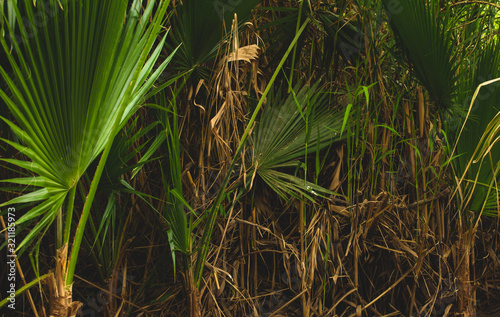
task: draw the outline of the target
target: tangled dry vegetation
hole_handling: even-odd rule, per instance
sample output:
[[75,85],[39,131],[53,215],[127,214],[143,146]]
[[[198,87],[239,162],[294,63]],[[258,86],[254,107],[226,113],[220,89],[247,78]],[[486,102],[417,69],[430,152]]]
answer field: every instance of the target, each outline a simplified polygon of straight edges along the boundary
[[[126,148],[131,160],[120,159],[124,166],[136,164],[147,154],[143,144],[155,140],[157,130],[148,126],[157,119],[156,108],[147,104],[165,105],[175,99],[178,124],[179,160],[182,196],[191,208],[181,207],[196,226],[190,233],[193,241],[201,241],[209,225],[203,213],[217,212],[199,286],[194,285],[186,267],[196,264],[203,253],[193,251],[185,262],[180,251],[174,264],[168,232],[172,225],[161,213],[169,204],[169,193],[165,186],[170,151],[161,146],[142,169],[125,171],[120,177],[126,183],[113,200],[116,218],[96,244],[94,238],[101,230],[97,221],[84,239],[73,287],[73,298],[83,303],[81,316],[187,316],[198,308],[201,316],[450,316],[462,311],[460,295],[464,286],[458,281],[466,228],[458,212],[455,178],[450,162],[453,146],[441,130],[442,120],[429,93],[395,57],[393,36],[378,1],[260,1],[244,24],[235,16],[217,47],[216,57],[198,66],[209,70],[208,75],[182,76],[152,98],[134,115],[121,134],[126,139],[141,131],[147,131]],[[319,81],[330,113],[341,112],[341,122],[347,107],[353,108],[341,138],[300,158],[300,166],[289,165],[279,169],[326,189],[330,194],[313,195],[313,190],[282,196],[260,174],[254,136],[266,110],[275,106],[277,91],[286,96],[299,94],[296,83],[312,86]],[[500,315],[500,217],[482,216],[474,219],[468,241],[470,248],[470,281],[478,314]],[[266,96],[255,122],[249,120],[272,78],[282,56],[306,17],[314,19],[305,29],[274,83],[273,97]],[[19,306],[43,315],[43,307],[49,300],[49,283],[38,289],[32,289],[19,298]],[[54,238],[49,230],[39,248],[39,273],[43,274],[55,266]],[[341,28],[356,28],[359,47],[350,45],[350,52],[342,54]],[[119,192],[105,181],[94,203],[94,209],[107,210],[109,194]],[[81,182],[81,197],[76,197],[75,210],[81,210],[92,179],[88,177]],[[36,277],[26,254],[19,263],[27,281]],[[249,121],[252,134],[240,154],[238,148]],[[2,168],[2,179],[14,178],[18,170]],[[227,188],[223,184],[233,161],[237,161],[235,169],[229,172]],[[219,210],[211,210],[223,189]],[[330,28],[335,28],[339,38],[331,37]],[[10,199],[16,196],[11,190],[5,190]],[[168,44],[164,50],[165,57],[171,53]],[[200,306],[194,309],[192,295]]]

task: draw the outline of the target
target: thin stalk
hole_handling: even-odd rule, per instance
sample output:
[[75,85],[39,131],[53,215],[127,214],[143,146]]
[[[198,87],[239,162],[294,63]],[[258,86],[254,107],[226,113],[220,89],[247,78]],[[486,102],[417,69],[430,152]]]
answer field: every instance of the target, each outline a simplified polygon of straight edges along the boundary
[[73,213],[75,196],[76,192],[77,184],[76,182],[70,190],[67,203],[66,214],[64,233],[64,244],[69,243],[70,234],[71,228],[72,217]]
[[[254,296],[257,296],[258,288],[258,259],[257,252],[252,252],[252,260],[253,268],[252,267],[253,271],[252,273],[253,277],[253,289],[252,289]],[[252,247],[251,251],[259,249],[258,248],[257,243],[257,228],[256,226],[252,226],[252,236],[251,241]],[[252,219],[253,223],[257,224],[258,222],[257,216],[256,214],[257,212],[255,206],[252,212]]]
[[[323,285],[322,290],[323,288],[322,297],[322,301],[320,307],[319,305],[320,311],[321,314],[323,310],[325,307],[326,309],[326,299],[327,289],[326,289],[328,278],[328,273],[329,265],[328,259],[330,255],[331,236],[329,232],[326,232],[327,239],[326,250],[323,260],[325,267],[323,275]],[[332,292],[334,291],[333,289]]]
[[190,266],[187,271],[187,281],[188,291],[190,310],[189,308],[190,316],[191,317],[201,317],[200,298],[198,288],[196,285],[194,278],[194,274],[192,266]]
[[[307,274],[306,255],[305,250],[306,252],[305,239],[305,217],[306,215],[304,201],[305,200],[301,199],[299,207],[299,224],[300,246],[300,261],[301,261],[300,265],[299,270],[303,270],[302,279],[302,291],[305,291],[307,288]],[[301,297],[302,308],[304,317],[309,317],[308,300],[307,292],[304,292]]]
[[[288,91],[290,93],[292,88],[293,82],[293,78],[295,62],[296,57],[297,45],[294,45],[292,56],[292,59],[290,73],[290,83]],[[302,12],[304,0],[300,0],[300,4],[298,17],[296,27],[296,35],[299,30],[301,18],[302,16]]]
[[[102,155],[98,166],[91,184],[80,219],[74,239],[70,255],[70,262],[68,268],[66,279],[66,285],[71,285],[73,282],[73,278],[76,265],[80,248],[84,233],[86,223],[90,214],[90,210],[97,190],[100,179],[104,170],[105,164],[109,155],[114,138],[110,137],[107,145]],[[120,121],[121,116],[117,116],[117,124],[119,119]],[[119,127],[119,123],[115,126]]]
[[60,248],[62,246],[63,234],[63,225],[62,216],[63,210],[62,205],[59,209],[56,220],[56,250]]
[[475,316],[473,309],[473,291],[470,279],[470,269],[471,249],[474,245],[470,242],[473,235],[473,228],[469,228],[465,214],[459,219],[459,224],[458,263],[457,276],[460,290],[459,294],[458,307],[459,312],[463,314],[464,317]]

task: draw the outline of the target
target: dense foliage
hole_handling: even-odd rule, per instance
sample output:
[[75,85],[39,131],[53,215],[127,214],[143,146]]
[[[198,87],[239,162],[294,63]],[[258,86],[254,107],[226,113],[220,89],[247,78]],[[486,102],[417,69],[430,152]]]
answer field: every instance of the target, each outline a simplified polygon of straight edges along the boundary
[[[0,1],[2,15],[0,107],[1,252],[2,262],[15,252],[18,259],[15,310],[9,308],[7,269],[0,269],[0,306],[6,317],[20,313],[59,316],[109,316],[438,316],[454,313],[466,316],[494,309],[500,298],[500,216],[500,68],[497,3],[485,1],[344,0],[340,1],[146,0],[122,1],[39,0],[33,1]],[[15,244],[9,240],[7,226],[15,221]]]

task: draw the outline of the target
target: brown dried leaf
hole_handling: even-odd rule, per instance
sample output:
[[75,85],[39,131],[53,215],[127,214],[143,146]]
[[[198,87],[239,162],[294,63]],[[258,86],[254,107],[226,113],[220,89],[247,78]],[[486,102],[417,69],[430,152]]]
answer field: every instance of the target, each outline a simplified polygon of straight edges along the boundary
[[255,44],[245,46],[241,47],[230,53],[227,57],[228,62],[235,61],[245,61],[250,63],[251,61],[256,59],[258,58],[259,46]]

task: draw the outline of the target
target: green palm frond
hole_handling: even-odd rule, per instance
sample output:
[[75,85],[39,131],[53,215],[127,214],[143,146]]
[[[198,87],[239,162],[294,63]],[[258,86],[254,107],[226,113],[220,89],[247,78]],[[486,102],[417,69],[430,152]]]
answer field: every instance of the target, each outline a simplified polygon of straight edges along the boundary
[[183,269],[188,269],[191,264],[189,261],[192,254],[192,240],[191,233],[195,225],[193,223],[193,216],[188,218],[188,212],[193,213],[193,210],[186,201],[183,196],[181,156],[180,129],[178,120],[179,116],[177,111],[176,94],[174,89],[174,96],[170,98],[163,92],[155,96],[158,104],[154,106],[157,110],[157,114],[160,125],[158,131],[158,136],[151,147],[162,152],[164,154],[160,160],[160,164],[163,187],[165,194],[165,203],[162,209],[158,211],[159,216],[163,218],[168,225],[167,233],[173,264],[174,274],[176,273],[178,260],[175,252],[180,252],[183,262]]
[[486,128],[477,126],[477,123],[468,124],[468,120],[463,128],[475,128],[482,133],[475,146],[470,144],[472,138],[467,134],[474,134],[476,133],[462,131],[461,136],[457,144],[457,150],[465,153],[455,161],[455,168],[461,177],[459,185],[465,188],[463,191],[467,193],[464,204],[477,214],[483,213],[487,215],[500,216],[500,142],[500,106],[494,107],[490,105],[490,108],[498,109],[492,120],[486,124]]
[[[108,192],[115,191],[119,191],[121,185],[122,175],[134,170],[134,174],[140,170],[144,165],[151,161],[150,158],[156,149],[156,143],[151,140],[140,141],[161,123],[158,121],[153,122],[144,127],[139,126],[138,121],[139,117],[136,117],[127,128],[123,129],[122,133],[119,133],[114,139],[110,154],[105,166],[103,179],[100,187]],[[140,153],[141,160],[134,164],[133,159]],[[149,143],[151,143],[148,149],[144,150]]]
[[157,69],[153,69],[167,35],[162,38],[155,49],[154,46],[168,2],[162,4],[150,22],[155,2],[150,0],[141,14],[142,1],[135,0],[127,13],[127,1],[63,1],[51,0],[35,5],[31,2],[25,2],[22,10],[15,6],[17,24],[16,31],[5,24],[8,29],[1,42],[13,72],[8,74],[2,67],[0,72],[8,88],[0,93],[16,120],[15,124],[2,117],[19,137],[24,145],[4,140],[29,158],[29,162],[10,159],[5,161],[26,169],[39,176],[23,180],[5,180],[20,184],[35,180],[40,189],[5,203],[3,205],[27,201],[44,201],[18,220],[19,224],[40,216],[44,217],[18,247],[23,247],[33,239],[38,232],[50,225],[66,198],[68,191],[73,188],[90,165],[110,142],[133,113],[137,110],[143,97],[172,57],[167,58]]
[[[451,138],[456,142],[457,158],[453,160],[456,175],[463,180],[460,185],[468,196],[463,202],[467,207],[477,212],[483,209],[484,213],[498,213],[498,203],[494,204],[495,198],[488,195],[497,195],[498,170],[496,171],[500,154],[500,146],[496,144],[492,146],[489,158],[480,158],[481,163],[471,163],[479,158],[473,156],[485,133],[485,129],[500,109],[500,83],[494,83],[483,87],[471,106],[469,114],[465,122],[462,113],[466,112],[473,94],[478,86],[490,79],[500,77],[500,59],[498,55],[499,43],[493,39],[485,46],[483,37],[477,35],[478,22],[467,27],[464,37],[464,43],[453,48],[453,26],[447,13],[443,14],[435,2],[421,1],[401,0],[398,7],[391,6],[391,0],[382,0],[388,10],[392,9],[390,23],[397,37],[399,45],[403,50],[414,75],[427,90],[438,106],[438,111],[445,112],[455,107],[454,113],[444,115],[444,126]],[[470,45],[484,47],[469,56],[461,56],[462,63],[457,55]],[[461,125],[464,124],[462,133],[459,134]],[[476,8],[475,14],[481,11]]]
[[17,5],[17,0],[5,1],[1,0],[3,1],[0,1],[0,16],[5,17],[5,21],[3,18],[2,21],[2,27],[3,27],[5,23],[9,24],[10,28],[13,29],[15,28],[16,20],[15,5]]
[[248,149],[251,165],[250,172],[246,180],[251,180],[255,172],[274,190],[283,197],[287,195],[297,197],[301,194],[313,201],[312,195],[331,194],[333,193],[319,186],[293,175],[284,172],[284,170],[303,166],[299,158],[322,149],[335,142],[343,139],[341,132],[344,121],[344,113],[340,111],[333,111],[329,103],[328,95],[318,89],[319,82],[311,86],[305,85],[300,88],[300,83],[285,99],[279,91],[275,96],[269,97],[268,105],[262,114],[261,121],[256,129],[252,147]]
[[[329,9],[315,12],[318,20],[322,24],[317,24],[319,28],[326,33],[325,40],[325,46],[324,59],[328,61],[323,64],[328,65],[330,60],[332,59],[332,55],[336,52],[346,61],[354,62],[360,55],[360,54],[364,49],[364,37],[359,36],[363,33],[361,25],[355,21],[347,21],[347,18],[334,13],[334,5],[329,5]],[[334,48],[331,44],[335,44]]]
[[[184,200],[183,195],[181,157],[180,134],[178,120],[177,106],[175,100],[169,105],[168,109],[172,111],[169,117],[165,114],[162,121],[165,129],[168,160],[169,177],[168,181],[164,178],[164,186],[169,186],[166,188],[167,196],[167,205],[163,213],[166,220],[170,227],[168,233],[169,239],[175,266],[175,256],[173,252],[177,250],[189,256],[192,250],[191,234],[191,230],[192,223],[188,223],[187,214],[184,207],[190,208],[186,201]],[[162,97],[163,105],[166,105],[166,99]],[[189,218],[192,222],[193,217]]]
[[403,51],[415,76],[428,91],[432,99],[437,103],[438,111],[444,112],[453,108],[453,99],[456,93],[457,85],[457,64],[456,53],[453,49],[452,40],[453,24],[440,14],[435,1],[422,1],[400,0],[396,9],[392,0],[382,0],[389,13],[390,24],[397,37],[399,46]]
[[[482,208],[484,202],[486,202],[484,213],[488,214],[498,214],[498,202],[496,198],[499,178],[498,165],[500,161],[500,144],[494,139],[498,137],[498,130],[500,126],[500,120],[498,116],[500,109],[500,82],[496,81],[481,87],[471,106],[469,114],[459,135],[457,130],[455,138],[457,140],[456,151],[460,156],[454,160],[454,168],[458,176],[469,180],[468,184],[476,184],[470,204],[470,209],[479,212]],[[500,57],[498,53],[500,46],[499,41],[490,41],[482,51],[471,67],[471,75],[467,77],[462,87],[464,91],[463,98],[463,103],[468,105],[468,96],[472,96],[475,89],[486,81],[500,77]],[[496,197],[488,197],[492,194]]]

